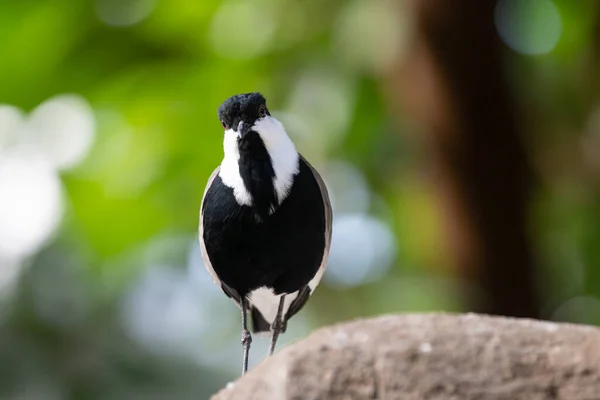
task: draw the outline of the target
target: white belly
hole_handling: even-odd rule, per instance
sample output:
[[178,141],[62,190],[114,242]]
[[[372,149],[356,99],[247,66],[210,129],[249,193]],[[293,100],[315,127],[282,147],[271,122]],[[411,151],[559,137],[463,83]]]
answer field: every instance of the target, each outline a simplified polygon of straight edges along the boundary
[[[253,308],[258,309],[268,324],[272,324],[276,317],[279,305],[280,299],[282,295],[275,295],[272,290],[265,287],[261,287],[253,291],[249,294],[249,302]],[[285,316],[292,302],[298,296],[298,291],[285,295],[284,305],[282,315]]]
[[[267,323],[272,324],[276,317],[279,305],[280,299],[282,295],[275,295],[271,289],[265,287],[261,287],[253,291],[249,295],[249,303],[261,313]],[[321,266],[314,278],[308,283],[310,290],[309,296],[312,294],[319,283],[325,270],[324,266]],[[299,291],[298,291],[285,295],[284,305],[282,315],[285,316],[291,304],[297,297]]]

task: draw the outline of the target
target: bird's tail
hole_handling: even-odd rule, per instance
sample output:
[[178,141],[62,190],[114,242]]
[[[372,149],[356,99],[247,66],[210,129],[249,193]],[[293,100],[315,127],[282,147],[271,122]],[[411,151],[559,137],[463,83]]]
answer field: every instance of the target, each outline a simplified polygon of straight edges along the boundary
[[267,335],[270,333],[271,327],[270,323],[267,322],[259,310],[255,308],[251,308],[252,330],[253,333],[259,335]]

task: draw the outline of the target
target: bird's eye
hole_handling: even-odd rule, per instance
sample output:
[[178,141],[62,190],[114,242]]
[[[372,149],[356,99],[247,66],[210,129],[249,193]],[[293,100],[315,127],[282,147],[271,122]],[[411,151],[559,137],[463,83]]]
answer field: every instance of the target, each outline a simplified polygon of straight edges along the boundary
[[258,109],[258,113],[260,118],[262,118],[266,116],[266,107],[264,105],[260,105]]
[[221,121],[221,123],[222,127],[226,130],[230,129],[229,128],[225,121]]

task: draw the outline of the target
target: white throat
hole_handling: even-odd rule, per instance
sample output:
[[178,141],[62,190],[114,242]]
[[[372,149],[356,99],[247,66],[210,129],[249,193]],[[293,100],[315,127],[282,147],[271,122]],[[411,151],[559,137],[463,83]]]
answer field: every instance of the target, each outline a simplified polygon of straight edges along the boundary
[[[275,175],[273,184],[280,204],[287,197],[293,184],[294,177],[299,171],[299,155],[283,126],[278,120],[269,115],[256,121],[252,129],[259,134],[270,156]],[[252,197],[245,185],[239,173],[239,161],[240,157],[238,145],[238,133],[230,129],[224,132],[224,156],[219,174],[224,184],[233,189],[236,200],[240,205],[252,206]]]
[[239,172],[239,164],[238,164],[240,157],[237,140],[239,134],[231,129],[225,131],[223,144],[224,150],[224,157],[221,164],[221,168],[219,174],[224,184],[225,185],[233,189],[236,200],[240,205],[252,206],[252,198],[245,186],[242,178]]

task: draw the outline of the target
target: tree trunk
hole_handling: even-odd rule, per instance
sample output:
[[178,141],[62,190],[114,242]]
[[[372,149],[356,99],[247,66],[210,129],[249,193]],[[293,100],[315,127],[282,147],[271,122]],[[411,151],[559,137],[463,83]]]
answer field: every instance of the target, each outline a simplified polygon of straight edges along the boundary
[[528,213],[532,171],[522,140],[515,102],[512,98],[505,74],[505,52],[495,30],[493,15],[495,0],[412,0],[412,5],[416,21],[415,43],[406,65],[401,66],[392,74],[390,87],[399,103],[427,132],[435,167],[435,185],[438,190],[453,261],[461,274],[476,284],[477,293],[466,301],[468,308],[473,311],[510,316],[539,317],[540,308],[535,281],[535,270],[528,230]]

